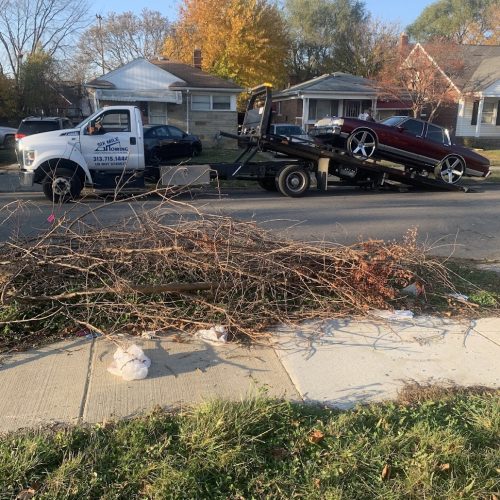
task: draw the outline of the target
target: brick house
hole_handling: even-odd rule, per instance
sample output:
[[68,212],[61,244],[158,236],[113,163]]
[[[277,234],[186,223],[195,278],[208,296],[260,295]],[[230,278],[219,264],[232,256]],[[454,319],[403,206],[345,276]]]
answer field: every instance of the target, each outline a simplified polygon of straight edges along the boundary
[[220,130],[236,133],[237,127],[237,97],[243,90],[231,81],[208,74],[197,67],[182,63],[161,59],[149,61],[141,57],[85,84],[92,96],[95,108],[118,104],[137,105],[141,110],[144,123],[174,125],[190,133],[198,135],[201,140],[210,143]]
[[485,143],[500,143],[500,46],[476,45],[458,45],[454,48],[456,55],[463,63],[460,71],[453,75],[447,74],[446,70],[432,51],[432,47],[417,43],[413,45],[408,45],[409,53],[405,61],[410,61],[418,57],[424,57],[433,63],[440,72],[443,78],[448,80],[450,86],[454,91],[454,103],[443,106],[438,110],[436,117],[433,121],[450,129],[458,140],[471,139],[479,139]]

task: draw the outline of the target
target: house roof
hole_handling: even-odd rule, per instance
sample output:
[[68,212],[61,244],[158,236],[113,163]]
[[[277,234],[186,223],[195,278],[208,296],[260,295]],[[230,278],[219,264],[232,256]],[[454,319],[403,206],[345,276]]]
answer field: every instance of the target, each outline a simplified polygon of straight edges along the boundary
[[156,66],[179,78],[180,81],[170,85],[171,89],[194,88],[208,88],[212,89],[216,88],[242,91],[243,89],[230,80],[224,79],[210,74],[190,65],[176,61],[164,60],[159,59],[149,61]]
[[[459,57],[463,63],[463,69],[456,75],[452,77],[452,81],[457,88],[463,92],[481,91],[487,88],[495,82],[500,79],[500,46],[492,45],[456,45],[456,50],[449,56],[455,58]],[[438,54],[433,53],[433,45],[426,45],[416,44],[415,48],[420,45],[427,54],[432,57],[436,64],[441,67],[445,72],[446,63],[442,60],[447,54]]]
[[99,89],[117,89],[124,90],[128,89],[134,91],[167,89],[171,91],[179,91],[185,89],[218,89],[236,92],[244,90],[231,81],[217,77],[187,64],[166,60],[159,60],[149,61],[143,58],[138,58],[120,67],[86,83],[87,87]]
[[457,80],[455,84],[464,91],[484,90],[496,81],[500,79],[500,46],[472,45],[462,45],[460,49],[463,55],[463,59],[465,63],[464,71]]
[[343,93],[350,93],[371,94],[375,95],[377,91],[373,83],[369,80],[362,77],[346,73],[337,72],[330,74],[326,74],[290,87],[276,94],[276,97],[287,97],[296,95],[300,93],[332,92]]

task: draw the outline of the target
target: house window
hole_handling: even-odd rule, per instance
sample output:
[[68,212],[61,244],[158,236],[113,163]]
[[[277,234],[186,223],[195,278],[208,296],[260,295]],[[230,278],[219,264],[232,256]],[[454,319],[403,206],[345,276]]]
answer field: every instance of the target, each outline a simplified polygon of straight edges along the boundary
[[217,95],[197,94],[193,94],[191,98],[191,109],[197,111],[211,111],[228,110],[228,111],[232,109],[231,102],[231,96],[227,95]]
[[230,110],[231,108],[231,100],[230,96],[224,95],[222,96],[213,96],[212,99],[212,109],[215,110]]
[[209,95],[199,95],[193,94],[191,100],[191,106],[192,110],[206,111],[211,109],[211,96]]
[[360,101],[356,101],[346,100],[344,104],[344,116],[349,117],[358,117],[362,110],[361,109],[361,103]]
[[495,124],[495,115],[496,109],[495,102],[487,102],[485,101],[483,105],[483,110],[481,118],[481,123],[486,124]]
[[309,120],[319,120],[327,116],[338,116],[338,100],[318,99],[309,99]]

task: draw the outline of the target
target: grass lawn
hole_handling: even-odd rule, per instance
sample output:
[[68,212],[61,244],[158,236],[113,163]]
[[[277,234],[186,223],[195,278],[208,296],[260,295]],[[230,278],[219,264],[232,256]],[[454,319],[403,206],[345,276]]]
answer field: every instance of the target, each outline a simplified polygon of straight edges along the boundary
[[258,398],[235,403],[216,401],[176,413],[157,411],[145,417],[113,423],[38,431],[25,431],[0,437],[0,498],[15,498],[21,492],[41,498],[62,499],[103,498],[109,499],[164,498],[195,499],[297,498],[312,499],[419,499],[423,498],[456,499],[496,499],[500,490],[500,391],[456,391],[425,395],[418,391],[402,402],[362,406],[343,412],[316,407]]
[[478,150],[478,153],[488,158],[489,159],[492,166],[499,166],[500,168],[500,149],[492,149],[490,150]]

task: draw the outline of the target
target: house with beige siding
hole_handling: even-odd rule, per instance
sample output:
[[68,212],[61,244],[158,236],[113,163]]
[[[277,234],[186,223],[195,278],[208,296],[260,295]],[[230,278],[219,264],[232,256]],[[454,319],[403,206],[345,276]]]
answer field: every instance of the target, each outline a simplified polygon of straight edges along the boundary
[[167,124],[176,126],[188,132],[199,136],[208,146],[220,130],[232,133],[237,132],[237,97],[244,90],[231,81],[208,74],[197,67],[182,63],[163,59],[149,60],[138,58],[100,77],[86,83],[96,109],[108,105],[128,104],[138,106],[141,110],[144,124]]

